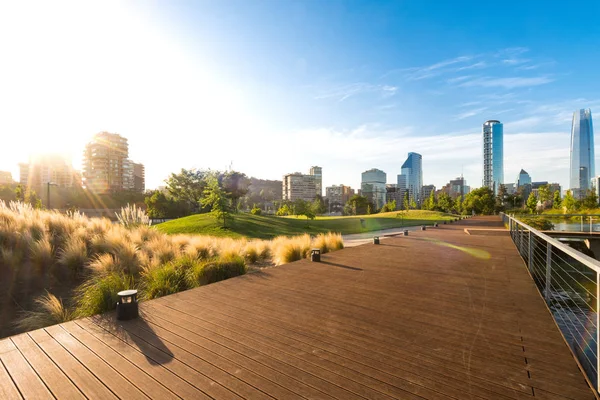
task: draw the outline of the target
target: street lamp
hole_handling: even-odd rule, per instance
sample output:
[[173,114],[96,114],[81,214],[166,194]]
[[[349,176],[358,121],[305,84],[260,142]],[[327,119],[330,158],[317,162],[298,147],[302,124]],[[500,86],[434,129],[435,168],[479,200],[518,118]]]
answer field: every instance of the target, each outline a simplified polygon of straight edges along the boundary
[[47,183],[47,208],[50,209],[51,209],[50,204],[50,186],[59,186],[55,183],[53,183],[49,181]]

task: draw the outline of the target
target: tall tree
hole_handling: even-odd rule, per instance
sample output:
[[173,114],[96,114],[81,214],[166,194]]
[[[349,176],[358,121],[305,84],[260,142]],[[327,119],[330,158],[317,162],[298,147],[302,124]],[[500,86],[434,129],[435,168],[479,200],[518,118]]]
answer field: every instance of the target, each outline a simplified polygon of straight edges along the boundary
[[452,198],[446,193],[444,192],[439,195],[438,200],[438,207],[441,211],[446,212],[451,212],[453,208],[453,202]]
[[454,203],[454,212],[457,214],[462,214],[462,196],[459,195],[455,200]]
[[404,193],[403,204],[403,208],[408,212],[410,208],[410,200],[409,191],[407,190],[406,189]]
[[207,185],[206,179],[208,175],[208,171],[201,171],[193,169],[189,170],[183,169],[178,174],[172,173],[166,181],[168,193],[176,200],[181,200],[187,202],[192,212],[198,212],[203,196],[204,189]]
[[462,205],[463,211],[469,214],[473,212],[477,214],[483,214],[488,215],[494,213],[495,201],[495,197],[491,189],[487,187],[482,187],[472,191],[466,195]]
[[537,206],[538,200],[538,199],[534,193],[532,192],[531,192],[527,200],[526,205],[527,208],[530,212],[531,213],[535,212]]
[[574,211],[577,205],[577,202],[573,196],[571,190],[567,190],[566,194],[563,200],[562,201],[563,209],[567,212],[569,212]]
[[546,185],[543,185],[538,188],[538,198],[541,203],[545,208],[546,203],[551,200],[551,194],[550,192],[549,187],[546,183]]
[[201,203],[203,207],[209,207],[212,215],[214,215],[217,220],[222,220],[224,229],[226,226],[226,221],[231,218],[231,213],[230,202],[225,192],[219,184],[217,177],[214,175],[209,175],[206,180],[206,186],[204,189]]
[[560,192],[561,191],[557,190],[554,192],[553,199],[553,208],[556,209],[560,209],[562,208],[562,204]]
[[355,215],[362,215],[367,213],[368,211],[369,202],[367,198],[363,196],[355,195],[354,194],[349,200],[347,204],[352,208],[352,213]]
[[432,190],[430,193],[430,195],[427,200],[426,200],[424,205],[424,209],[433,211],[437,209],[438,206],[437,201],[435,194],[436,193]]
[[232,209],[236,212],[238,209],[238,202],[241,197],[247,194],[249,189],[250,183],[250,179],[243,173],[235,171],[228,171],[223,174],[222,179],[222,186],[225,191],[232,200]]
[[588,189],[586,193],[586,195],[582,201],[582,206],[587,209],[593,209],[598,208],[598,197],[595,190],[593,189]]

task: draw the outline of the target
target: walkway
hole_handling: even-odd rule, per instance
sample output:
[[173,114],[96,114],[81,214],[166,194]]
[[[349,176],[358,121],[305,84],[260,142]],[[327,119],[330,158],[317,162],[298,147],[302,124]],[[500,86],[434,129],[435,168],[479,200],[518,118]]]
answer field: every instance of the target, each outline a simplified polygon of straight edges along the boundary
[[113,315],[79,320],[0,340],[0,398],[105,398],[274,399],[594,399],[592,394],[528,274],[508,235],[487,235],[484,229],[465,234],[464,228],[501,227],[498,217],[472,219],[382,240],[382,245],[368,244],[324,255],[321,264],[304,260],[144,303],[141,319],[116,325]]

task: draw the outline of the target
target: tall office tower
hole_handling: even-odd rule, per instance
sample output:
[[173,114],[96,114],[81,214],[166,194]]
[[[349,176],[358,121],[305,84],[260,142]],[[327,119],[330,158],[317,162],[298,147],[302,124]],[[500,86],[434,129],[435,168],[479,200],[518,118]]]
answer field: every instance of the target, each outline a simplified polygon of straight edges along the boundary
[[322,197],[322,167],[316,166],[314,166],[310,168],[309,174],[315,177],[315,182],[317,194]]
[[570,188],[576,198],[582,198],[586,195],[586,191],[592,188],[592,180],[595,175],[595,163],[594,140],[591,109],[582,109],[573,113],[571,137],[570,160]]
[[376,209],[381,209],[385,205],[387,189],[386,188],[386,172],[373,168],[362,173],[361,178],[361,195],[366,197],[375,205]]
[[410,200],[415,202],[419,207],[422,202],[422,188],[423,184],[422,163],[422,157],[419,153],[408,152],[408,157],[401,168],[401,175],[398,176],[398,186],[401,190],[402,186],[408,191]]
[[494,194],[497,194],[500,184],[504,184],[503,165],[503,124],[496,120],[488,120],[483,125],[483,144],[484,166],[484,178],[483,185],[493,190]]
[[132,163],[128,158],[128,143],[127,139],[118,134],[102,132],[93,136],[92,140],[87,144],[84,151],[83,166],[83,172],[84,186],[88,189],[97,193],[106,193],[112,191],[118,191],[132,189],[133,185],[133,168]]

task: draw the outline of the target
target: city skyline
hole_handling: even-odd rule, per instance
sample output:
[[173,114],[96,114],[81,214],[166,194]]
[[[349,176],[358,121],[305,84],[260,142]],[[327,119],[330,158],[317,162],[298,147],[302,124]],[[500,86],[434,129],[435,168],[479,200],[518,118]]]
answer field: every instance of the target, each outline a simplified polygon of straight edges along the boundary
[[[598,55],[589,51],[600,38],[600,32],[591,25],[581,24],[576,10],[514,2],[494,11],[495,18],[511,21],[490,31],[485,23],[490,11],[489,4],[432,7],[425,2],[352,2],[302,3],[264,0],[251,5],[239,0],[224,2],[177,2],[147,4],[140,2],[38,2],[35,8],[19,2],[3,2],[0,6],[0,47],[8,62],[0,64],[2,154],[0,168],[18,176],[18,163],[27,161],[29,154],[43,151],[67,153],[77,169],[81,169],[81,150],[89,137],[100,131],[117,132],[130,140],[131,158],[146,165],[147,187],[161,186],[170,173],[185,168],[226,170],[230,165],[250,176],[279,180],[284,173],[317,164],[325,169],[323,187],[343,183],[358,189],[361,172],[374,167],[385,171],[391,184],[402,167],[397,155],[415,151],[423,155],[423,182],[440,187],[461,173],[474,188],[483,185],[480,124],[491,118],[504,122],[504,176],[513,177],[524,167],[537,180],[556,181],[569,188],[569,144],[571,117],[575,109],[600,107],[595,67]],[[590,1],[585,8],[593,14],[600,5]]]

